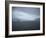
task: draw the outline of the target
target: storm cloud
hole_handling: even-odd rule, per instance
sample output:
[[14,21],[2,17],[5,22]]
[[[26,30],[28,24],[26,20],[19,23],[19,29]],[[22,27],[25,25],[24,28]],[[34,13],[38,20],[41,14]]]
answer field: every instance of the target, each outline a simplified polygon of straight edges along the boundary
[[13,7],[12,12],[13,13],[12,16],[13,21],[19,21],[17,20],[24,21],[33,21],[39,18],[40,18],[40,8],[31,8],[27,7],[29,8],[25,7]]

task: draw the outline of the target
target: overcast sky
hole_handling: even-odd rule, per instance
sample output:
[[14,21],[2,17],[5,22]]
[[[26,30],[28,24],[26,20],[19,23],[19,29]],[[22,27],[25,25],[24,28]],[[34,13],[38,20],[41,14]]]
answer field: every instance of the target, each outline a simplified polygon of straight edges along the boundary
[[40,18],[40,8],[36,8],[26,7],[13,7],[12,10],[12,17],[13,21],[19,21],[17,20],[24,21],[33,21],[39,18]]

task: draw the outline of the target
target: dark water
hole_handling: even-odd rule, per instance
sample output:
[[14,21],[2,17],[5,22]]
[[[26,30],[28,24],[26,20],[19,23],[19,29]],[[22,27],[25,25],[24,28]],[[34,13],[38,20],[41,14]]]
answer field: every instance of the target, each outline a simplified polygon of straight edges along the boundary
[[40,19],[38,19],[34,21],[22,21],[24,22],[16,21],[17,22],[13,21],[12,22],[12,31],[19,31],[30,30],[40,30]]

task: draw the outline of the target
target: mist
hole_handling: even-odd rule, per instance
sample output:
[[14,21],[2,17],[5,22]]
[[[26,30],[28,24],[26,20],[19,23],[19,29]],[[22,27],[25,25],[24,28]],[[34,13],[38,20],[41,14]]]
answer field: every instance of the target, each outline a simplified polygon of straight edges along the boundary
[[19,31],[32,30],[40,30],[40,8],[36,8],[26,7],[12,7],[12,31]]
[[39,18],[40,18],[39,11],[40,11],[39,8],[29,8],[19,7],[17,8],[13,8],[13,12],[12,10],[13,14],[13,21],[19,21],[17,20],[24,21],[33,21]]

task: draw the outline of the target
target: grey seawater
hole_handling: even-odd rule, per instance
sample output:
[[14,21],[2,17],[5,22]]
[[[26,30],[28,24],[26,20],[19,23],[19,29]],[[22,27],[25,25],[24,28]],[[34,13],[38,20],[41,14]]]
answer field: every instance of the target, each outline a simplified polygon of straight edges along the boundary
[[40,19],[41,18],[37,19],[34,21],[22,21],[24,22],[17,21],[13,21],[12,24],[12,31],[19,31],[30,30],[40,30]]

